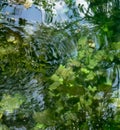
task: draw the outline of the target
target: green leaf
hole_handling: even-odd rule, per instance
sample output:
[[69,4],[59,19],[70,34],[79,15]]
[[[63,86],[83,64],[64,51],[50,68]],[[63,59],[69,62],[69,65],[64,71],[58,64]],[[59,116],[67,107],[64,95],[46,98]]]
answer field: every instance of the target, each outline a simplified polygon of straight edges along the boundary
[[0,112],[4,113],[5,112],[9,113],[7,114],[13,113],[15,109],[18,109],[23,102],[24,100],[22,96],[17,94],[13,97],[12,97],[9,95],[3,95],[3,97],[1,101],[0,102]]
[[44,124],[36,123],[38,124],[34,127],[41,129],[44,129],[45,128]]
[[55,82],[49,86],[49,90],[51,90],[51,91],[56,89],[62,84],[59,82]]
[[111,49],[115,50],[119,50],[120,52],[120,42],[113,42],[111,45]]
[[60,78],[58,75],[54,74],[51,78],[53,81],[57,81],[58,82]]
[[84,74],[88,74],[90,71],[86,68],[81,68],[81,72],[86,73]]
[[89,91],[94,92],[98,89],[95,87],[93,87],[89,85],[88,88]]

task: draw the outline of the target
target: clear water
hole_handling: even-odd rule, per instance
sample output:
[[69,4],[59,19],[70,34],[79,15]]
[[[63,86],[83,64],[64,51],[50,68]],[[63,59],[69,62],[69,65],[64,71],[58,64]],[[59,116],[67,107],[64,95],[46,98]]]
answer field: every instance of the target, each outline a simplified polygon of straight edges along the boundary
[[[89,26],[88,22],[84,21],[79,22],[78,24],[74,25],[74,21],[79,19],[77,17],[73,16],[73,12],[68,10],[67,6],[65,4],[58,1],[58,5],[56,7],[53,11],[54,15],[35,5],[27,9],[22,5],[15,5],[5,4],[1,7],[0,18],[0,49],[2,50],[0,58],[0,97],[1,101],[4,95],[9,95],[15,97],[17,93],[18,95],[22,95],[22,97],[17,96],[22,99],[22,105],[18,109],[13,112],[5,111],[5,112],[2,118],[2,124],[4,124],[10,128],[10,130],[23,130],[30,129],[34,126],[34,121],[31,115],[36,111],[42,111],[45,107],[45,94],[43,91],[48,87],[49,83],[49,78],[56,70],[60,64],[65,64],[67,59],[71,57],[76,57],[78,53],[77,50],[77,41],[80,37],[79,29],[81,29],[81,24],[84,25]],[[118,85],[120,88],[120,72],[119,68],[115,68],[114,63],[111,66],[104,70],[107,72],[108,81],[113,79],[113,88],[118,89]],[[100,47],[99,39],[95,35],[91,38],[93,38],[96,44],[96,49],[99,49]],[[105,36],[106,47],[108,43]],[[78,28],[78,32],[74,31]],[[16,63],[16,58],[18,60]]]
[[[18,110],[13,113],[6,111],[2,118],[4,118],[2,123],[9,127],[10,129],[21,130],[27,129],[31,128],[33,124],[31,124],[32,120],[31,115],[34,111],[40,111],[44,109],[44,96],[43,89],[48,86],[49,82],[48,83],[48,78],[52,75],[61,63],[64,64],[66,60],[70,57],[75,57],[77,54],[76,40],[72,36],[70,28],[64,28],[65,25],[63,24],[59,26],[56,23],[57,21],[65,19],[66,16],[62,14],[54,17],[51,23],[49,21],[49,15],[45,13],[44,9],[40,9],[35,5],[27,9],[22,5],[14,5],[6,4],[1,8],[0,17],[0,47],[2,48],[0,64],[4,67],[0,69],[0,99],[5,95],[10,95],[14,97],[16,93],[17,95],[23,95],[22,101],[24,101],[23,105]],[[13,62],[18,58],[19,59],[17,63]],[[5,73],[4,70],[8,70]],[[2,59],[4,56],[4,60]],[[23,116],[25,116],[23,120]]]

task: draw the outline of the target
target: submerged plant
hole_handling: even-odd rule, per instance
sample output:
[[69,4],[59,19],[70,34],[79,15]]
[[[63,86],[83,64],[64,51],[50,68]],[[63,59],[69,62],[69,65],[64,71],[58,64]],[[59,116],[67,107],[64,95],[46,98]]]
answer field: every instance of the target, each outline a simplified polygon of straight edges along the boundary
[[[105,64],[111,64],[111,62],[114,58],[108,57],[111,56],[107,54],[105,50],[96,50],[87,44],[86,39],[86,38],[79,40],[79,50],[78,57],[75,59],[68,61],[66,65],[65,66],[61,65],[59,67],[56,71],[51,77],[52,82],[50,86],[49,86],[47,90],[46,103],[47,107],[44,111],[39,113],[39,112],[34,114],[34,118],[39,126],[44,129],[47,128],[53,128],[62,130],[63,129],[67,129],[74,130],[78,129],[82,130],[87,129],[85,130],[96,129],[102,129],[106,130],[111,128],[114,129],[118,129],[119,127],[116,122],[118,118],[116,116],[119,111],[119,109],[116,109],[116,103],[115,99],[116,99],[113,95],[112,84],[112,80],[111,78],[108,80],[107,74],[105,70]],[[113,57],[117,54],[115,52]]]

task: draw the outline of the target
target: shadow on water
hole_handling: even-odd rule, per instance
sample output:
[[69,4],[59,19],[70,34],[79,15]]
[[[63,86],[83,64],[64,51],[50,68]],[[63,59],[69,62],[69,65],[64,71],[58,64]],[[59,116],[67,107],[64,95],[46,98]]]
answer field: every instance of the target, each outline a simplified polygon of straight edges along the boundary
[[31,115],[33,111],[41,111],[44,107],[44,94],[42,90],[49,85],[47,81],[50,75],[52,75],[61,63],[64,64],[67,59],[76,55],[76,40],[71,35],[70,29],[64,29],[63,24],[62,28],[53,25],[47,25],[44,21],[44,13],[34,5],[28,9],[24,8],[23,5],[10,5],[4,2],[0,15],[0,51],[1,49],[0,56],[0,98],[2,99],[3,95],[11,95],[14,99],[15,94],[23,95],[24,99],[21,99],[23,103],[18,110],[15,110],[11,115],[11,112],[5,112],[1,119],[3,119],[2,123],[11,128],[17,130],[19,126],[23,130],[25,125],[29,129],[34,125],[30,123],[33,121]]

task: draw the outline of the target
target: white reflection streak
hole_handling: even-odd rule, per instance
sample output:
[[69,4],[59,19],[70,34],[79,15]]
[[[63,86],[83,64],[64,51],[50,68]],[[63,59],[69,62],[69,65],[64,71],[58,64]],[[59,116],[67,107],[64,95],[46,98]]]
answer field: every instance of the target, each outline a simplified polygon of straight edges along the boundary
[[[87,3],[85,0],[76,0],[76,6],[80,5],[78,4],[83,5],[84,9],[87,9],[88,8],[88,4]],[[80,12],[80,16],[84,17],[84,14]]]
[[87,2],[84,0],[76,0],[76,4],[78,5],[79,4],[84,5],[85,8],[89,7],[88,6]]

